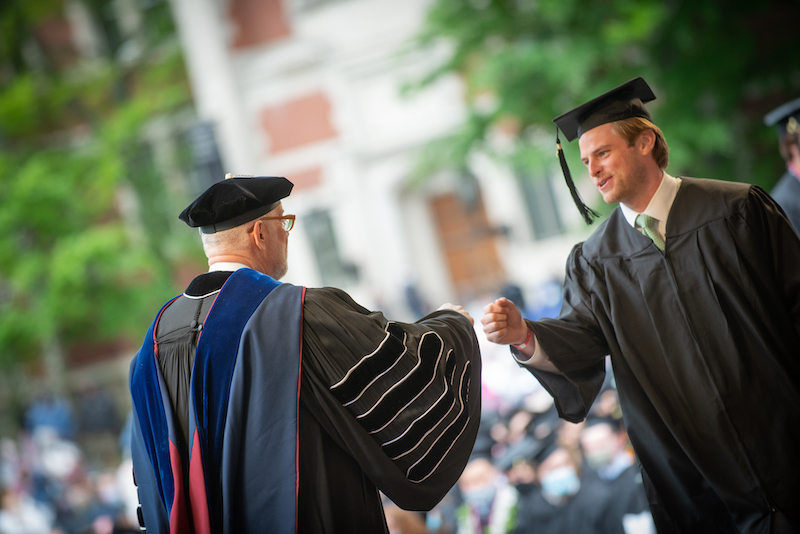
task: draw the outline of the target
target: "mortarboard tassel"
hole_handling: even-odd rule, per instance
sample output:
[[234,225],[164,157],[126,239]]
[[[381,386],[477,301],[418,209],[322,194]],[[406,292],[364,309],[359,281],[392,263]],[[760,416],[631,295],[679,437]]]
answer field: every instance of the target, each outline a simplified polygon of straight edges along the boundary
[[598,213],[585,205],[581,199],[573,181],[561,145],[557,127],[557,153],[564,177],[575,204],[588,226],[589,225],[593,224],[593,218],[599,217]]

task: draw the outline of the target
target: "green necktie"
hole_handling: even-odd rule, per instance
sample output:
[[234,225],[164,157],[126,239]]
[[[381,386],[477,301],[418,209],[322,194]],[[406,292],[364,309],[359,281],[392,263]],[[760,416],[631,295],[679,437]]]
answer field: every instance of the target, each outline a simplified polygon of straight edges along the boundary
[[657,225],[658,221],[649,215],[639,214],[636,218],[636,223],[642,228],[643,234],[650,238],[652,240],[659,250],[663,252],[665,248],[665,242],[657,230]]

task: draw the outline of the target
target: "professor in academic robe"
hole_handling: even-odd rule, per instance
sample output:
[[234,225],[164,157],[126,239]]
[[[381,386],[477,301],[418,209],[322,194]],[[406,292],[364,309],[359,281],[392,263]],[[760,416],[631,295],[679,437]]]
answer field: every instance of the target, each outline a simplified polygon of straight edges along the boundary
[[779,151],[786,164],[786,171],[770,192],[771,196],[784,210],[788,218],[797,232],[800,233],[800,97],[782,105],[765,115],[764,122],[767,126],[774,126],[778,135]]
[[134,421],[132,454],[144,528],[151,533],[388,533],[379,490],[404,509],[427,510],[434,506],[456,482],[471,453],[480,418],[480,358],[471,318],[461,307],[447,304],[413,324],[392,321],[355,303],[344,291],[331,288],[308,288],[277,282],[287,271],[287,242],[296,217],[284,214],[281,200],[289,195],[293,184],[281,177],[234,177],[212,185],[179,216],[190,226],[199,228],[210,268],[159,311],[130,367]]
[[586,241],[575,246],[567,262],[563,305],[558,318],[524,322],[515,306],[503,298],[486,306],[482,324],[490,341],[512,345],[513,356],[553,394],[561,418],[576,422],[583,419],[603,384],[605,355],[610,354],[626,427],[640,465],[658,533],[736,533],[761,534],[798,532],[800,524],[800,252],[800,242],[780,207],[760,188],[744,184],[667,175],[668,151],[666,141],[643,105],[656,97],[642,78],[637,78],[553,120],[569,141],[578,137],[581,157],[605,202],[620,204]]

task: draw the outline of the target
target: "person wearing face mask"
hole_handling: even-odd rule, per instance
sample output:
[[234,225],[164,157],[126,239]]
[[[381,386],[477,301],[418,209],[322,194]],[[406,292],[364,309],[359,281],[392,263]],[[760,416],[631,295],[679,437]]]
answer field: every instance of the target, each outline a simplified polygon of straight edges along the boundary
[[556,432],[544,440],[540,449],[534,457],[536,464],[536,475],[541,491],[530,492],[519,500],[518,527],[514,530],[514,534],[534,534],[538,533],[557,534],[602,534],[601,524],[603,516],[608,505],[609,493],[597,477],[583,477],[580,467],[580,459],[575,457],[574,453],[559,443]]
[[508,483],[506,476],[486,457],[478,456],[468,462],[458,482],[458,487],[462,495],[464,502],[456,512],[458,523],[457,534],[504,534],[512,532],[517,522],[518,493],[514,487]]
[[609,417],[589,417],[581,431],[580,443],[586,465],[606,486],[611,497],[602,522],[602,533],[607,534],[655,534],[655,528],[642,481],[642,477],[626,433],[622,427],[620,420]]

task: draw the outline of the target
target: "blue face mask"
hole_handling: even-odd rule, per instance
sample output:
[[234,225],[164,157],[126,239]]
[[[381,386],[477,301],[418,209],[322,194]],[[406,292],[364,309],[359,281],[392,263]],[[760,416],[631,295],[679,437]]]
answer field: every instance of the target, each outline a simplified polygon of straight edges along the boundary
[[496,488],[495,484],[490,484],[490,485],[464,493],[463,497],[466,503],[482,517],[488,516],[492,502],[495,496]]
[[574,468],[564,466],[556,469],[546,474],[541,480],[542,491],[547,494],[553,497],[563,497],[575,495],[580,488],[580,481]]

